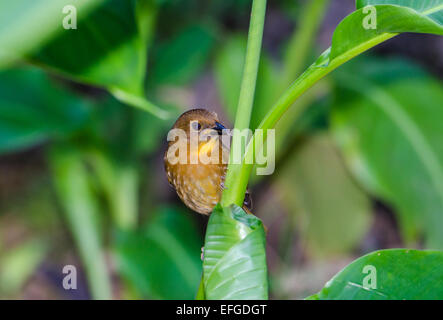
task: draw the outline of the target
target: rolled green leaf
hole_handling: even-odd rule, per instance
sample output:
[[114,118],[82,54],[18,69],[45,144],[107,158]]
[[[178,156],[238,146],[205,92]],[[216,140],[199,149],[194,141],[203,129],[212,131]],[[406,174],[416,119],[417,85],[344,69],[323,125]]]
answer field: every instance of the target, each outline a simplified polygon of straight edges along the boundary
[[248,214],[235,204],[225,209],[217,204],[210,218],[206,233],[204,252],[203,275],[205,298],[210,299],[230,300],[237,299],[268,299],[268,286],[265,247],[265,234],[262,222],[252,214]]

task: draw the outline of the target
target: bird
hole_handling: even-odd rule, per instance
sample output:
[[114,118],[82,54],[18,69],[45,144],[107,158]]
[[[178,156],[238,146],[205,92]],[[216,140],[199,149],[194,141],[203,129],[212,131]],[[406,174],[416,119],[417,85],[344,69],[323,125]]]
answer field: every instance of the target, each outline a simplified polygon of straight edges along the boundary
[[[223,143],[222,134],[226,133],[226,127],[220,122],[216,113],[205,109],[192,109],[181,114],[174,124],[172,129],[179,129],[186,134],[185,139],[187,155],[185,163],[175,162],[171,161],[171,156],[177,156],[176,152],[177,146],[173,147],[177,140],[172,141],[168,141],[168,146],[164,156],[164,165],[168,181],[184,204],[193,211],[205,215],[209,215],[220,201],[225,185],[224,185],[229,157],[229,146]],[[192,131],[199,133],[201,135],[207,135],[209,139],[198,140],[198,147],[194,148],[190,147],[191,141]],[[246,213],[251,213],[252,207],[251,195],[247,190],[242,208]],[[201,161],[200,157],[204,152],[209,157],[213,155],[213,152],[219,152],[214,154],[214,159],[218,157],[216,163],[210,163]],[[191,156],[199,156],[198,161],[191,162]]]

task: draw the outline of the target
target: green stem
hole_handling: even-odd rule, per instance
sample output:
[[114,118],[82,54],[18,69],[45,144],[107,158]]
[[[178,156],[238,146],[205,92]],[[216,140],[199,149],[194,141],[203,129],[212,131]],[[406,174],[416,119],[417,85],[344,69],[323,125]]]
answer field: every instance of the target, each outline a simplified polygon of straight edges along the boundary
[[[257,129],[263,129],[265,139],[267,130],[273,128],[277,122],[282,116],[294,103],[299,97],[321,79],[341,65],[365,51],[397,35],[393,33],[384,33],[338,56],[334,59],[326,66],[318,66],[316,62],[308,68],[285,92],[274,105],[264,118]],[[260,146],[254,147],[256,136],[255,134],[248,144],[246,152],[241,165],[236,168],[236,175],[229,186],[230,196],[234,204],[243,201],[253,164],[245,164],[245,159],[254,159],[254,149],[260,149]],[[302,104],[295,104],[293,108],[299,108],[295,112],[298,116],[303,112],[306,105]],[[329,53],[328,49],[321,57],[326,57]]]
[[137,25],[139,34],[143,44],[140,54],[138,55],[140,68],[139,69],[143,74],[143,78],[145,81],[146,74],[146,70],[148,58],[148,49],[150,48],[155,32],[158,13],[158,6],[156,0],[137,0],[136,5],[135,12]]
[[234,156],[234,152],[241,150],[241,154],[244,153],[246,142],[243,143],[239,130],[248,129],[252,111],[254,97],[261,50],[263,32],[266,8],[266,0],[254,0],[252,5],[251,16],[245,62],[241,87],[238,105],[236,113],[235,129],[232,142],[229,166],[225,181],[225,188],[221,203],[224,207],[234,203],[241,206],[243,202],[243,197],[239,201],[232,191],[231,185],[235,184],[235,181],[241,168],[240,164],[233,163]]
[[[330,1],[328,0],[314,0],[306,3],[298,14],[299,17],[297,27],[290,37],[289,42],[284,54],[284,60],[281,79],[275,97],[279,97],[291,83],[303,70],[313,49],[314,43],[316,38],[317,32]],[[286,150],[284,143],[290,138],[289,136],[294,133],[294,124],[298,116],[297,108],[290,108],[295,112],[289,112],[279,123],[277,128],[278,134],[275,138],[276,162]],[[305,95],[303,99],[298,100],[297,103],[308,105],[318,98],[320,93],[324,95],[324,88],[320,88],[316,90],[311,90],[309,95]],[[252,175],[250,183],[255,184],[265,176],[259,175]],[[304,109],[304,106],[299,107]]]

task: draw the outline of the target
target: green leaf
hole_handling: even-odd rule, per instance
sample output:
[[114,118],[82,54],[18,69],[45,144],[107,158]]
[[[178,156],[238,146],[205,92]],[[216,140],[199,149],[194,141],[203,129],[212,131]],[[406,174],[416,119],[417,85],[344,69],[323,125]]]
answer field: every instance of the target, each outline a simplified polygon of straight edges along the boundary
[[185,85],[201,72],[209,58],[211,50],[215,44],[215,36],[209,27],[200,25],[191,25],[186,28],[170,39],[160,44],[153,53],[153,63],[150,76],[149,81],[156,85]]
[[390,5],[398,5],[408,7],[416,11],[421,13],[426,12],[431,12],[431,14],[427,14],[429,18],[441,24],[443,20],[442,12],[443,4],[441,0],[414,1],[406,0],[356,0],[356,6],[358,9],[368,5],[383,5],[381,4]]
[[315,256],[324,256],[348,252],[361,242],[371,224],[371,208],[369,199],[356,185],[345,168],[344,164],[330,138],[324,133],[313,137],[304,142],[279,174],[277,182],[280,188],[284,200],[290,213],[295,214],[296,228],[300,231],[302,240],[307,248],[307,252]]
[[414,300],[419,299],[428,300],[439,300],[443,299],[443,259],[443,251],[424,251],[404,249],[391,249],[375,251],[360,258],[351,263],[331,279],[320,292],[310,297],[310,299],[357,300]]
[[[116,156],[126,159],[132,159],[139,156],[144,156],[155,151],[170,128],[170,123],[156,117],[142,110],[134,108],[128,108],[123,104],[112,97],[100,101],[96,105],[93,115],[94,119],[91,122],[91,127],[95,134],[100,137]],[[178,113],[174,110],[174,114]]]
[[203,270],[203,277],[206,299],[232,300],[237,299],[268,299],[268,287],[265,245],[265,234],[262,222],[255,215],[247,214],[239,207],[233,205],[229,208],[223,208],[217,205],[210,217],[205,239]]
[[201,241],[198,235],[198,231],[191,221],[189,213],[171,208],[165,208],[156,212],[149,222],[138,232],[121,232],[117,234],[114,256],[119,270],[136,289],[146,298],[165,299],[193,299],[196,295],[201,274],[201,265],[200,256]]
[[155,2],[148,0],[108,0],[86,17],[85,16],[78,22],[77,29],[69,29],[65,30],[30,57],[31,61],[74,80],[108,89],[116,98],[127,104],[147,111],[161,118],[166,118],[169,114],[145,99],[144,94],[144,84],[146,71],[147,43],[151,37],[156,11]]
[[11,152],[30,147],[50,139],[58,139],[72,134],[83,126],[89,118],[91,104],[84,100],[80,99],[50,80],[48,76],[36,69],[30,68],[19,68],[0,72],[0,153]]
[[[430,0],[416,1],[394,0],[390,1],[386,0],[365,0],[361,1],[357,1],[357,10],[345,18],[339,25],[334,32],[329,59],[331,61],[343,55],[357,47],[362,46],[372,42],[377,42],[385,37],[384,33],[397,33],[408,32],[427,33],[443,35],[443,29],[441,17],[443,13],[443,0]],[[376,21],[375,29],[368,29],[364,27],[365,18],[369,17],[370,13],[364,13],[364,7],[368,4],[374,6],[376,13]]]
[[138,93],[142,91],[145,69],[146,51],[143,40],[138,33],[135,17],[135,8],[134,1],[109,0],[86,18],[78,22],[77,29],[71,29],[65,30],[33,56],[34,59],[60,72],[83,82],[104,87],[116,87],[132,93]]
[[400,220],[404,235],[408,241],[416,239],[418,231],[423,231],[429,248],[443,248],[443,156],[441,138],[443,134],[441,101],[443,101],[443,90],[440,82],[433,79],[405,62],[388,60],[380,62],[350,65],[349,69],[337,74],[337,98],[332,115],[332,125],[335,137],[342,149],[351,168],[358,178],[372,193],[393,205],[400,216]]
[[56,34],[63,31],[62,22],[65,16],[63,13],[63,8],[68,5],[75,5],[79,18],[87,15],[94,9],[104,1],[102,0],[94,0],[73,2],[72,0],[55,0],[51,1],[41,0],[15,0],[13,1],[2,1],[0,4],[0,68],[5,66],[42,46]]

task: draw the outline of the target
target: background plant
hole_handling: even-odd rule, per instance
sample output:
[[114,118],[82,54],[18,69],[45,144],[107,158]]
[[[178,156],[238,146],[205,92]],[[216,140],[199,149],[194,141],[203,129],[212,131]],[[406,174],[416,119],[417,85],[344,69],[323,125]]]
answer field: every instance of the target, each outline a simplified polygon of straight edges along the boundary
[[[91,1],[79,8],[78,31],[61,30],[58,18],[66,1],[57,1],[49,7],[37,1],[28,11],[28,0],[0,5],[0,134],[1,165],[0,220],[0,288],[3,297],[28,296],[33,284],[40,283],[39,295],[104,298],[115,297],[194,298],[202,271],[199,259],[205,220],[186,211],[167,189],[161,170],[162,145],[166,131],[181,111],[195,105],[216,108],[219,100],[210,95],[215,89],[223,106],[216,111],[227,120],[235,118],[236,127],[273,127],[283,111],[289,110],[277,125],[278,160],[276,175],[264,178],[252,177],[250,184],[256,199],[254,211],[269,228],[267,251],[270,283],[266,279],[264,234],[259,220],[234,210],[218,208],[206,230],[206,247],[214,234],[236,237],[237,226],[247,235],[222,249],[233,248],[228,255],[214,256],[225,264],[211,265],[206,257],[202,267],[212,273],[206,287],[206,298],[267,298],[269,288],[272,298],[305,297],[319,291],[313,298],[375,298],[377,293],[348,292],[339,284],[358,280],[360,264],[368,260],[382,265],[388,276],[400,273],[391,269],[393,259],[405,261],[400,272],[414,277],[417,270],[425,274],[442,259],[440,251],[385,251],[360,258],[338,275],[330,290],[320,286],[353,258],[377,249],[402,246],[441,249],[441,159],[439,115],[442,91],[435,56],[425,71],[415,63],[398,57],[364,57],[351,61],[298,98],[305,89],[350,58],[398,32],[417,31],[441,34],[441,3],[437,1],[414,2],[409,10],[391,4],[404,5],[403,1],[384,1],[379,9],[379,30],[373,33],[349,33],[361,24],[362,6],[381,2],[357,1],[357,9],[337,27],[330,49],[293,84],[318,51],[314,40],[323,17],[330,18],[329,6],[341,7],[343,2],[323,1],[269,3],[262,53],[258,62],[258,41],[245,48],[251,1],[227,1],[204,4],[198,1]],[[441,275],[435,272],[429,277],[436,286],[428,297],[420,293],[418,283],[405,287],[388,284],[386,298],[440,298]],[[62,265],[69,263],[82,266],[87,283],[77,292],[59,291]],[[239,167],[223,204],[240,203],[249,178],[250,167]],[[272,43],[266,29],[279,20],[296,22],[295,31]],[[242,87],[242,71],[247,51],[246,66],[258,66],[256,91],[251,81]],[[232,265],[232,261],[251,261],[262,266],[256,273]],[[245,276],[234,291],[230,279],[241,274]],[[423,40],[419,36],[399,42],[406,46]],[[264,1],[256,1],[256,9],[263,17]],[[422,51],[419,61],[424,64],[428,49]],[[26,19],[10,19],[26,12]],[[243,256],[244,252],[256,253],[254,258]],[[442,41],[434,36],[427,43]],[[217,222],[230,225],[221,229]]]

